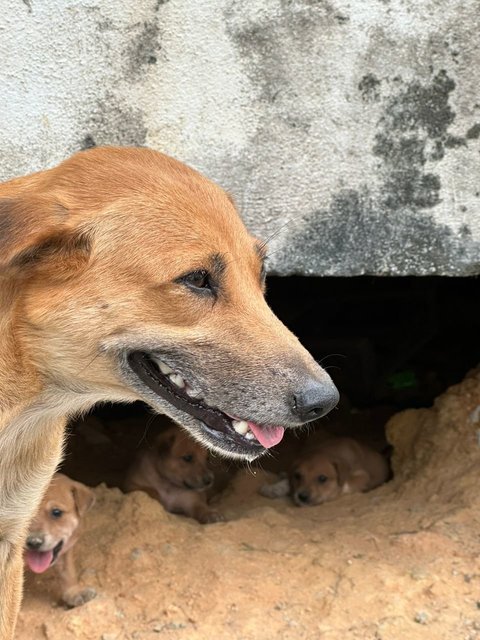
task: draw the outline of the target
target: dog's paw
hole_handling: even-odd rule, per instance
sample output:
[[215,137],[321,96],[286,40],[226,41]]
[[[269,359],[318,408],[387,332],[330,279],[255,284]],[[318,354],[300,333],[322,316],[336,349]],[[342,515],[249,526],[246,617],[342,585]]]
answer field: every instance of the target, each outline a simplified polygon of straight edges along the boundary
[[220,512],[214,511],[209,511],[204,513],[200,516],[198,520],[200,524],[207,524],[219,522],[225,522],[225,517]]
[[62,599],[67,606],[72,608],[80,606],[86,603],[96,597],[97,593],[95,589],[90,587],[85,588],[81,589],[76,588],[68,590],[67,592],[63,594]]
[[290,486],[288,478],[284,478],[272,484],[265,484],[260,487],[259,492],[262,496],[272,499],[274,499],[287,496],[290,492]]

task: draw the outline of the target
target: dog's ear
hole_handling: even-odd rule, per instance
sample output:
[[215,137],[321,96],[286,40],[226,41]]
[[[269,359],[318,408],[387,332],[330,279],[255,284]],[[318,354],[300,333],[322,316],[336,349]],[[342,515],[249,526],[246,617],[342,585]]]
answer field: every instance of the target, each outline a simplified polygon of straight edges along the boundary
[[336,460],[332,461],[333,466],[334,466],[337,473],[337,484],[341,487],[348,481],[350,473],[350,469],[346,462],[337,458]]
[[95,496],[93,492],[90,488],[86,486],[81,483],[73,481],[72,484],[72,492],[74,499],[77,512],[80,517],[84,515],[93,505],[95,502]]
[[158,436],[156,440],[156,449],[159,454],[164,455],[169,453],[174,443],[175,439],[175,434],[172,430],[168,430]]
[[87,232],[69,229],[58,221],[68,216],[66,210],[57,205],[52,205],[41,201],[22,197],[16,199],[6,198],[0,199],[0,272],[15,277],[28,277],[34,274],[45,274],[47,270],[58,279],[65,279],[89,260],[91,248],[91,238]]

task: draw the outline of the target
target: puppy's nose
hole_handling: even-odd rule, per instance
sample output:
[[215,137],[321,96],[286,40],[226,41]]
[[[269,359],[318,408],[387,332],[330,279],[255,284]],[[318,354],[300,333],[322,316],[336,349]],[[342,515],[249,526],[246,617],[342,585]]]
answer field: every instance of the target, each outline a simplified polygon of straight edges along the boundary
[[44,536],[41,534],[33,534],[29,536],[28,537],[26,543],[27,547],[32,550],[36,550],[40,548],[44,542]]
[[335,407],[339,399],[339,393],[333,383],[322,383],[312,379],[307,382],[298,392],[294,394],[293,411],[303,422],[308,422],[324,416]]
[[309,501],[309,492],[304,490],[304,491],[297,492],[297,497],[301,502],[306,503]]
[[213,483],[213,475],[211,474],[206,474],[203,478],[204,485],[207,487],[211,486]]

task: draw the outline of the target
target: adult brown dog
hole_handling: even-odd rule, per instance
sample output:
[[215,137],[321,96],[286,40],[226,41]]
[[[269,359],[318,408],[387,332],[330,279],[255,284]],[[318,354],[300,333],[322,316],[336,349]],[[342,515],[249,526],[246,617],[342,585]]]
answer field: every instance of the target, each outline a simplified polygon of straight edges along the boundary
[[223,520],[222,515],[209,507],[207,501],[207,490],[211,488],[214,482],[214,475],[208,464],[209,452],[177,426],[172,426],[156,437],[152,446],[140,452],[134,461],[127,474],[125,482],[125,491],[142,490],[161,503],[166,510],[172,513],[181,514],[195,519],[202,524],[217,522]]
[[145,401],[157,412],[166,413],[208,446],[227,455],[253,459],[280,440],[285,428],[295,427],[323,415],[335,405],[339,396],[329,377],[270,310],[264,299],[264,248],[245,229],[230,198],[220,188],[187,166],[153,150],[132,148],[99,148],[79,153],[56,168],[10,181],[0,186],[0,639],[11,639],[21,596],[22,550],[27,527],[60,459],[66,419],[102,401]]
[[73,554],[73,548],[80,536],[82,518],[95,502],[94,493],[87,487],[58,472],[53,478],[41,503],[38,511],[30,525],[28,536],[26,541],[25,562],[29,569],[36,573],[42,573],[54,565],[59,579],[62,601],[70,607],[78,606],[92,599],[96,594],[95,590],[89,587],[83,588],[79,585]]

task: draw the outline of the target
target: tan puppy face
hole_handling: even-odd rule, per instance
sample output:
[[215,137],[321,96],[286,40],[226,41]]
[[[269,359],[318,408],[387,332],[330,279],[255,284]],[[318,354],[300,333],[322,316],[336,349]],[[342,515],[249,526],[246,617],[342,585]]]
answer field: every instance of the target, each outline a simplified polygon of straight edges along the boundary
[[58,168],[0,186],[0,225],[7,233],[0,237],[0,248],[15,284],[15,302],[20,339],[43,379],[60,388],[68,401],[82,398],[86,405],[102,400],[131,401],[141,399],[187,428],[194,437],[222,453],[253,459],[281,440],[285,428],[295,427],[323,415],[335,405],[339,395],[328,376],[270,310],[264,299],[265,248],[246,231],[230,199],[221,189],[181,163],[148,149],[110,149],[95,149],[78,154]]
[[294,501],[298,506],[310,506],[322,504],[324,502],[336,499],[340,496],[342,490],[339,475],[339,467],[325,456],[320,454],[316,454],[311,456],[295,465],[290,477],[291,494]]
[[201,491],[206,489],[212,485],[214,477],[208,466],[208,451],[190,437],[179,428],[174,428],[158,436],[154,446],[157,456],[156,465],[158,473],[179,488]]
[[55,474],[36,515],[30,525],[26,542],[25,559],[27,566],[36,573],[42,573],[55,563],[59,555],[63,554],[72,544],[72,538],[79,525],[81,518],[94,503],[94,493],[87,487],[61,474]]

